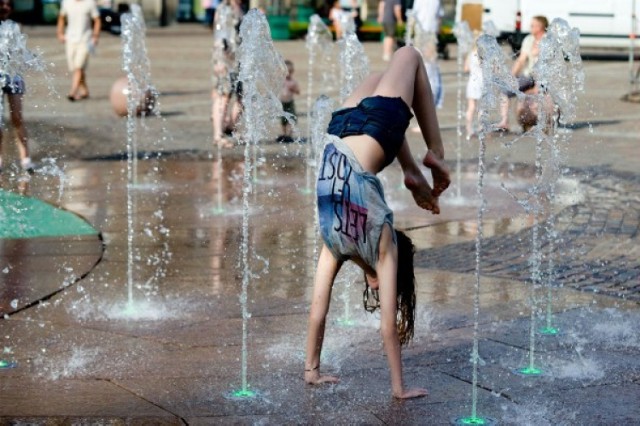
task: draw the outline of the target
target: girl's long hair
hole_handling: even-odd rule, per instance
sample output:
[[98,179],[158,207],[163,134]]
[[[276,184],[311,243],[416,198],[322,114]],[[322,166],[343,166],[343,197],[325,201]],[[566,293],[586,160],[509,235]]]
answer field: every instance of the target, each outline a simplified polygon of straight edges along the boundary
[[[397,283],[397,313],[396,323],[399,339],[401,345],[407,345],[413,337],[414,333],[415,305],[416,301],[415,290],[414,260],[415,248],[411,240],[404,232],[396,230],[396,234],[398,254]],[[363,302],[365,310],[369,312],[373,312],[380,307],[378,290],[371,289],[367,281],[365,273],[365,289],[363,295]]]

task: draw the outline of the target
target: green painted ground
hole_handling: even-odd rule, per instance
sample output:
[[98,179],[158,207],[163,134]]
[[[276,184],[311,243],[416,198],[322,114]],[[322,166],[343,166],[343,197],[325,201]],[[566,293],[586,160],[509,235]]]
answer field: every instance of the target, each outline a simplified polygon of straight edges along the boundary
[[12,239],[80,235],[95,235],[99,232],[81,218],[71,212],[60,209],[40,200],[0,190],[0,239]]

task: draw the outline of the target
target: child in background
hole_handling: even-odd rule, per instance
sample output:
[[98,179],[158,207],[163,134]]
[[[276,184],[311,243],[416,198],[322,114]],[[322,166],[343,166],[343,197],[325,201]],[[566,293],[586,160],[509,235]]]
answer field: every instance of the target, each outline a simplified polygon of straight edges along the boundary
[[[12,123],[19,142],[18,148],[22,169],[33,172],[33,165],[29,156],[29,152],[27,140],[27,133],[23,118],[22,109],[22,101],[25,90],[25,84],[23,78],[19,75],[14,75],[0,74],[0,97],[7,95],[9,110]],[[0,21],[7,25],[15,26],[18,33],[19,31],[18,24],[9,18],[13,10],[13,0],[0,0]],[[2,168],[2,140],[3,136],[2,131],[2,117],[0,117],[0,168]],[[4,102],[1,98],[0,102]]]
[[[467,107],[466,116],[466,139],[469,140],[475,135],[474,126],[474,122],[477,115],[477,109],[478,103],[482,95],[483,75],[479,59],[477,46],[474,42],[474,46],[466,58],[464,66],[464,71],[470,74],[469,76],[466,88]],[[479,34],[476,34],[476,41]]]
[[297,121],[294,98],[294,95],[300,95],[300,88],[298,82],[293,78],[294,68],[293,62],[289,60],[285,60],[285,64],[287,67],[287,73],[279,98],[282,103],[283,111],[291,116],[281,118],[282,134],[278,137],[277,141],[287,143],[293,142],[292,133],[292,127],[289,120]]
[[[226,129],[234,127],[240,113],[240,103],[241,91],[237,80],[238,74],[238,64],[236,60],[236,51],[239,44],[239,39],[236,28],[242,17],[229,0],[224,0],[217,8],[214,20],[213,73],[212,108],[213,139],[214,145],[220,148],[228,148],[233,147],[233,143],[225,137]],[[233,94],[236,94],[236,101],[229,112],[229,105]]]
[[329,12],[328,16],[331,22],[335,32],[335,36],[336,40],[341,39],[343,33],[341,24],[343,11],[340,6],[340,0],[335,0]]

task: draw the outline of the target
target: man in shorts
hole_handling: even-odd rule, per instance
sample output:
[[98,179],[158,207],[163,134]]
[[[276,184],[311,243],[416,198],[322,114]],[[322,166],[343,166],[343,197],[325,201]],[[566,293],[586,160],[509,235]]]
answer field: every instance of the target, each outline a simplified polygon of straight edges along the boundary
[[88,98],[89,92],[86,80],[86,70],[89,54],[97,45],[101,28],[100,15],[94,0],[63,0],[57,24],[57,36],[60,41],[65,44],[68,68],[72,75],[72,82],[68,98],[71,102]]

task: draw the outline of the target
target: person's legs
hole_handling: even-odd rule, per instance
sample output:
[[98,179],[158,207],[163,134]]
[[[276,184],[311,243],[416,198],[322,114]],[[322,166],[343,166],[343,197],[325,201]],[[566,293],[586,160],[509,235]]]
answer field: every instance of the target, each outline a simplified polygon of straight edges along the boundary
[[8,100],[11,118],[12,123],[19,141],[18,147],[20,158],[24,165],[25,162],[30,162],[29,157],[29,152],[27,140],[27,132],[24,123],[22,113],[22,95],[17,94],[15,95],[8,95]]
[[228,127],[235,128],[238,121],[241,113],[242,111],[242,107],[241,98],[240,98],[236,96],[235,101],[232,106],[231,111],[229,115],[229,120]]
[[85,71],[88,61],[89,54],[87,44],[83,42],[67,42],[66,46],[67,52],[67,58],[69,69],[72,74],[72,79],[70,91],[68,97],[71,100],[77,100],[88,96],[88,89],[86,83]]
[[414,47],[403,47],[396,51],[387,70],[383,74],[373,94],[390,97],[401,97],[406,104],[412,107],[415,116],[417,120],[428,148],[434,152],[439,159],[445,157],[433,97],[426,70],[420,53]]
[[385,35],[383,39],[383,60],[386,61],[390,61],[391,57],[393,53],[394,42],[394,38],[392,36],[386,35]]
[[225,143],[223,136],[225,117],[227,113],[227,107],[229,100],[229,95],[220,94],[215,89],[212,93],[213,100],[212,109],[213,135],[214,144],[215,144],[219,147],[228,147],[229,143]]
[[[443,149],[430,87],[422,59],[418,51],[410,47],[403,47],[397,51],[387,71],[370,75],[357,87],[345,101],[342,106],[347,108],[356,106],[363,98],[374,95],[378,95],[394,97],[402,97],[406,104],[414,106],[414,112],[422,130],[428,126],[429,134],[423,130],[423,135],[432,134],[434,139],[425,139],[428,146],[435,152],[426,154],[423,164],[431,169],[434,180],[434,187],[433,196],[439,196],[448,186],[450,182],[448,169],[442,161]],[[431,189],[428,185],[424,186],[426,181],[417,166],[410,167],[411,163],[415,163],[405,139],[398,155],[399,160],[405,174],[405,184],[412,192],[418,206],[432,210],[426,206],[433,205]],[[407,71],[407,66],[414,66],[415,78],[411,78],[411,70]],[[424,121],[432,120],[436,122],[432,124]],[[425,96],[429,98],[422,102]],[[439,144],[441,150],[436,150]],[[394,84],[393,78],[397,79]]]
[[337,382],[339,378],[332,376],[324,376],[320,374],[320,360],[322,347],[324,338],[325,324],[331,298],[332,287],[336,276],[343,263],[338,261],[324,244],[320,253],[316,273],[314,287],[309,317],[306,350],[305,371],[305,382],[311,384],[318,384],[326,382]]
[[468,141],[473,134],[473,124],[475,116],[476,106],[477,100],[470,98],[468,98],[468,104],[466,114],[466,137]]
[[206,26],[211,30],[215,29],[214,28],[215,10],[214,8],[213,8],[209,8],[205,9],[205,20]]
[[73,98],[73,100],[77,99],[77,98],[81,84],[83,78],[82,69],[75,69],[72,74],[72,80],[69,95],[70,98]]
[[80,99],[88,98],[89,96],[89,90],[87,84],[86,77],[86,73],[85,69],[80,69],[80,76],[78,88],[78,94],[80,97]]
[[502,96],[500,107],[500,111],[501,119],[499,123],[494,126],[500,130],[509,130],[509,119],[510,99],[506,96]]
[[407,105],[411,105],[427,146],[429,150],[423,160],[423,164],[431,169],[434,181],[433,196],[439,196],[448,186],[450,182],[448,170],[443,161],[444,155],[444,148],[442,142],[432,93],[425,67],[420,53],[412,47],[404,47],[395,52],[389,67],[382,76],[373,94],[382,96],[395,97],[401,97]]
[[77,90],[77,85],[75,82],[76,78],[75,55],[75,44],[66,40],[65,45],[65,50],[68,67],[68,70],[71,74],[71,87],[68,96],[69,100],[74,100],[76,95],[75,90]]

